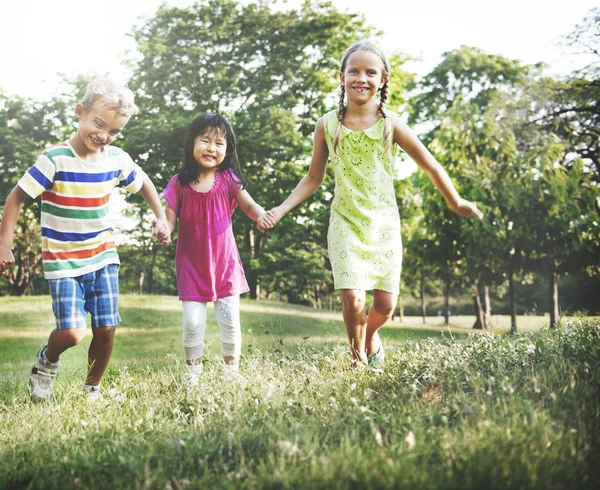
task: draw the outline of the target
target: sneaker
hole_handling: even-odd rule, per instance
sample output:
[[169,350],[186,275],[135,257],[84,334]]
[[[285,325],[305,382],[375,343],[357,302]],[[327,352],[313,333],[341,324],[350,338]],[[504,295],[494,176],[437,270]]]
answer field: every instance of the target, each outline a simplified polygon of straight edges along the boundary
[[381,366],[384,360],[385,356],[383,345],[380,341],[380,347],[377,353],[370,356],[368,356],[368,365],[373,368],[377,368]]
[[239,371],[239,364],[223,364],[223,370],[221,378],[222,380],[233,381],[238,381],[241,379],[241,375]]
[[33,400],[38,401],[48,398],[52,394],[54,381],[59,365],[59,361],[52,363],[46,359],[44,352],[47,346],[46,344],[38,351],[35,362],[32,368],[29,378],[28,387],[30,395]]
[[89,401],[95,401],[100,399],[104,396],[101,390],[99,385],[84,385],[83,390],[86,394],[86,399]]

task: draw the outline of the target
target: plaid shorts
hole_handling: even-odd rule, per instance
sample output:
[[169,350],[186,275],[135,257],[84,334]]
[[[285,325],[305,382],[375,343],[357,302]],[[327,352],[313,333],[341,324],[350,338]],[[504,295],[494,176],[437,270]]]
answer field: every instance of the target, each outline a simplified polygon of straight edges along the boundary
[[97,271],[91,272],[78,277],[54,279],[48,281],[52,300],[52,306],[56,321],[56,329],[86,328],[87,324],[86,319],[88,311],[91,315],[92,328],[117,326],[122,320],[118,312],[118,265],[110,264]]

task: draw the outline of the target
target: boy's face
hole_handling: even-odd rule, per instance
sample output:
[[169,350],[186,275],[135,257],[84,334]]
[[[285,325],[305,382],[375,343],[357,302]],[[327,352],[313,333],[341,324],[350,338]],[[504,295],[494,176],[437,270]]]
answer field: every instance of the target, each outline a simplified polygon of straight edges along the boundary
[[101,99],[94,103],[90,110],[86,113],[83,106],[79,103],[76,107],[75,112],[79,120],[78,132],[77,133],[78,142],[76,150],[83,157],[100,152],[106,146],[112,143],[118,134],[119,135],[131,117],[120,115],[115,111],[108,109],[105,105],[103,100]]

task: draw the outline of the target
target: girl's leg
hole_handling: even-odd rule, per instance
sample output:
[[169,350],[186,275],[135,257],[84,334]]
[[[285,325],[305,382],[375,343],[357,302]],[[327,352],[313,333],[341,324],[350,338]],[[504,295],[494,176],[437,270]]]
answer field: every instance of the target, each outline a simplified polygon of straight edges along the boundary
[[112,352],[114,344],[114,339],[116,327],[97,327],[92,329],[93,337],[88,352],[88,374],[85,384],[93,386],[99,385],[102,377],[108,365]]
[[374,299],[373,304],[370,308],[367,319],[366,338],[366,352],[368,356],[377,354],[381,345],[377,332],[391,317],[397,302],[398,296],[399,295],[379,290],[373,290]]
[[183,313],[183,327],[182,340],[187,367],[191,375],[195,376],[199,375],[202,370],[202,366],[201,362],[203,353],[207,311],[206,303],[202,303],[193,301],[182,301]]
[[226,369],[236,371],[239,363],[239,359],[241,352],[241,346],[242,342],[239,303],[240,299],[238,295],[222,298],[214,303],[217,322],[219,326],[222,351],[224,362],[227,366],[236,366]]
[[365,313],[365,291],[352,289],[341,289],[342,297],[343,317],[354,362],[367,363],[367,358],[365,348],[365,344],[367,325],[367,321]]

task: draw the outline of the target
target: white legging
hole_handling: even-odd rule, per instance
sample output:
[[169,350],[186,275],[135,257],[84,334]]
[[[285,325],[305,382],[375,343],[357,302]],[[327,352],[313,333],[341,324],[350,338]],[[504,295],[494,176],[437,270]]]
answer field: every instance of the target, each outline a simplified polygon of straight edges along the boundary
[[[223,356],[232,356],[238,358],[241,352],[241,336],[239,294],[215,300],[214,306],[217,322],[220,332],[221,348]],[[199,359],[203,356],[204,340],[207,320],[207,304],[193,301],[182,301],[183,311],[183,330],[182,339],[186,360]]]

